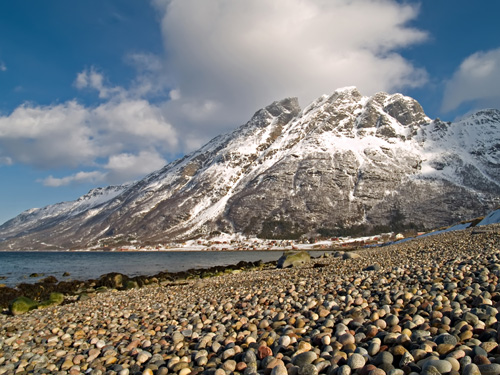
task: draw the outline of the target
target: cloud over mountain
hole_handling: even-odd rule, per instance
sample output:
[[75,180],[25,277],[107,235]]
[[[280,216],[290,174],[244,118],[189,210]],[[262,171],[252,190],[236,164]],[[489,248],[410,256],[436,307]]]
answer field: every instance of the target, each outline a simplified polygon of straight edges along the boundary
[[425,70],[414,66],[399,54],[397,50],[425,41],[427,34],[407,25],[418,16],[418,6],[388,0],[380,1],[366,0],[353,2],[344,0],[329,1],[317,0],[302,1],[292,0],[239,2],[190,0],[154,1],[163,14],[161,23],[167,59],[167,72],[174,87],[177,100],[167,103],[166,110],[171,117],[183,118],[198,132],[207,133],[206,123],[225,131],[228,125],[234,126],[234,119],[243,119],[258,108],[277,98],[297,96],[304,105],[320,94],[331,92],[332,88],[355,85],[365,92],[390,91],[425,84],[427,77]]
[[[157,168],[159,163],[183,153],[194,150],[214,136],[234,128],[242,123],[257,109],[277,98],[297,96],[304,105],[319,95],[345,85],[355,85],[368,94],[422,85],[427,79],[426,71],[403,58],[399,52],[403,48],[422,42],[427,38],[426,33],[408,25],[418,16],[419,6],[388,0],[362,0],[354,2],[346,0],[289,0],[240,2],[191,0],[155,0],[153,4],[159,15],[164,45],[164,54],[135,51],[124,56],[124,61],[135,69],[135,77],[126,84],[115,85],[96,64],[75,74],[74,86],[82,93],[97,93],[94,105],[86,104],[77,98],[48,105],[25,103],[9,113],[0,115],[0,164],[24,164],[53,172],[60,168],[75,169],[69,176],[50,177],[43,181],[50,186],[87,181],[117,183],[136,178]],[[135,173],[117,166],[116,160],[137,161],[146,159],[150,162],[140,164]]]
[[497,107],[500,102],[500,48],[487,51],[481,51],[468,56],[460,65],[446,85],[442,107],[443,111],[450,111],[455,109],[465,102],[476,102],[478,107]]
[[[69,167],[76,168],[89,167],[97,169],[91,172],[79,172],[74,175],[55,180],[51,176],[45,183],[50,186],[60,186],[68,183],[89,182],[121,182],[140,177],[149,172],[156,169],[166,162],[159,153],[168,153],[177,146],[176,130],[165,120],[159,108],[142,99],[123,99],[118,101],[108,101],[94,108],[86,107],[74,101],[48,106],[41,106],[26,104],[18,108],[8,116],[0,117],[0,159],[6,164],[20,163],[34,166],[43,169],[48,169]],[[135,167],[127,170],[116,162],[117,158],[123,161],[123,155],[127,155],[127,161],[144,159],[145,154],[152,163],[135,165]]]

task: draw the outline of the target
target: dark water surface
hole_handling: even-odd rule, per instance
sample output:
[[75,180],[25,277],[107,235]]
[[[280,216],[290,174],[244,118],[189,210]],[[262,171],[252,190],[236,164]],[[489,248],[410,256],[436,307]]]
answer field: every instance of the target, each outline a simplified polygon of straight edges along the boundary
[[[104,274],[112,272],[118,272],[132,277],[140,275],[153,275],[163,271],[174,272],[197,268],[205,268],[237,264],[240,261],[254,261],[261,260],[265,262],[276,260],[282,255],[282,251],[248,251],[214,252],[181,251],[169,252],[39,252],[0,252],[0,276],[6,279],[0,279],[0,283],[9,286],[14,286],[22,282],[33,283],[47,276],[55,276],[59,281],[72,280],[82,280],[95,279]],[[323,251],[311,251],[311,256],[315,257],[325,253]],[[33,273],[44,274],[38,278],[28,277]],[[69,277],[62,277],[65,272],[71,273]]]

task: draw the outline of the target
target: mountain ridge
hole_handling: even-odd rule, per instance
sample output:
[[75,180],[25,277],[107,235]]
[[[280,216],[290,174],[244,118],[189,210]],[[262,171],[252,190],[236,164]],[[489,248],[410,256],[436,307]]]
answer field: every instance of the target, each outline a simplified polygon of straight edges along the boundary
[[256,112],[248,122],[232,132],[216,137],[197,150],[130,185],[107,200],[59,221],[54,219],[46,228],[32,220],[29,233],[17,232],[11,220],[0,227],[0,248],[29,247],[87,247],[105,243],[106,239],[129,238],[152,243],[206,235],[213,231],[238,232],[273,236],[298,235],[323,228],[332,230],[340,227],[388,225],[397,220],[409,225],[440,226],[483,214],[499,204],[500,188],[500,111],[494,109],[478,111],[454,123],[429,119],[417,101],[401,94],[378,93],[370,97],[362,96],[356,88],[350,87],[337,90],[332,95],[323,95],[301,110],[297,98],[288,98],[275,102]]

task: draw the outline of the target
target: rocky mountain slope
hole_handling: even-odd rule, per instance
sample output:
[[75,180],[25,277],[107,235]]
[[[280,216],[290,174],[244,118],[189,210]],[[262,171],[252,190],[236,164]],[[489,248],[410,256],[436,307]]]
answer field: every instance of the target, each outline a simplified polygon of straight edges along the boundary
[[345,88],[319,98],[301,111],[297,99],[291,98],[276,102],[257,112],[248,123],[231,133],[217,137],[198,150],[131,185],[113,188],[114,193],[86,208],[71,202],[25,212],[0,227],[0,248],[20,249],[35,248],[79,248],[120,241],[133,241],[156,243],[207,235],[214,231],[239,232],[267,237],[294,237],[308,232],[335,233],[350,228],[424,227],[432,228],[484,214],[500,204],[500,110],[479,111],[455,123],[428,119],[418,101],[400,94],[379,93],[371,97],[362,96],[355,88]]

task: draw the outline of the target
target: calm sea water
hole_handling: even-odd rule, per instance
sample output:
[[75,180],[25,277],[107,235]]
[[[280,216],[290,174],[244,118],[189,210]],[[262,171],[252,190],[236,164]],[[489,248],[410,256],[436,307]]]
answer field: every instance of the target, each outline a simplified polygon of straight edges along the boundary
[[[28,277],[33,273],[43,274],[42,278],[49,276],[55,276],[59,281],[68,280],[82,280],[95,279],[104,274],[112,272],[118,272],[129,276],[146,275],[153,275],[162,271],[175,272],[198,268],[208,268],[214,266],[235,264],[241,261],[255,261],[260,260],[264,262],[276,260],[282,255],[282,251],[197,252],[189,251],[179,252],[0,252],[0,277],[6,277],[0,282],[11,287],[23,282],[32,284],[41,278]],[[324,251],[312,251],[311,256],[316,257],[324,253]],[[62,275],[66,272],[71,273],[67,278]]]

